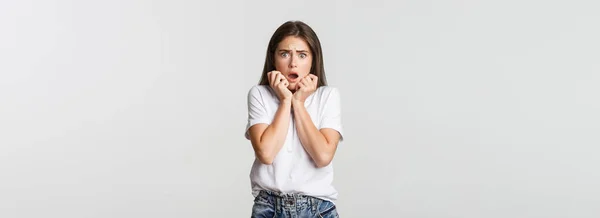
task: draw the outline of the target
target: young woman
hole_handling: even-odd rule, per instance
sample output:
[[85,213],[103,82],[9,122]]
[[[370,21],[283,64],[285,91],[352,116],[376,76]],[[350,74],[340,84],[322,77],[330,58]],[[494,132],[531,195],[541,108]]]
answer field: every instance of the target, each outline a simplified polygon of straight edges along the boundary
[[250,140],[256,157],[250,173],[252,193],[255,198],[252,213],[252,218],[267,217],[339,217],[334,202],[337,198],[337,190],[332,186],[333,176],[332,160],[342,136],[340,97],[338,90],[327,85],[325,76],[321,46],[316,34],[308,25],[299,21],[288,21],[281,25],[272,36],[268,45],[264,67],[259,85],[253,86],[248,92],[248,120],[245,137]]

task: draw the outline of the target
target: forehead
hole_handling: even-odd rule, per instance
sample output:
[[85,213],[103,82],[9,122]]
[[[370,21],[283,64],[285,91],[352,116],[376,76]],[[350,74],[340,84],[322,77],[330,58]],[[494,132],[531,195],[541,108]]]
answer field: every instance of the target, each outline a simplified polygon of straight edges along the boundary
[[308,45],[305,40],[299,37],[291,36],[287,36],[279,43],[277,48],[279,49],[294,50],[310,50],[309,46]]

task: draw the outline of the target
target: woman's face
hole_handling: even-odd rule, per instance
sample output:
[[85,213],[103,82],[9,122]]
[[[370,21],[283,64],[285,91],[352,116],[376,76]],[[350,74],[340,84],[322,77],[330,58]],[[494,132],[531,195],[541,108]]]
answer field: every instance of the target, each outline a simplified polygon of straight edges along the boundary
[[312,62],[312,53],[307,43],[301,38],[293,36],[288,36],[279,43],[274,55],[275,68],[284,75],[289,82],[288,90],[296,91],[299,80],[310,73]]

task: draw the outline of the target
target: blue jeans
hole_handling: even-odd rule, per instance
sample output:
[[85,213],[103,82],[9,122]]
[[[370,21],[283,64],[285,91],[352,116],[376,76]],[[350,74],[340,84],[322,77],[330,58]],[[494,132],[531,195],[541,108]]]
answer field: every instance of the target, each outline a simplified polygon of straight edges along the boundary
[[338,218],[339,216],[336,210],[336,206],[332,202],[309,196],[298,194],[285,194],[264,190],[259,192],[258,196],[255,198],[251,218]]

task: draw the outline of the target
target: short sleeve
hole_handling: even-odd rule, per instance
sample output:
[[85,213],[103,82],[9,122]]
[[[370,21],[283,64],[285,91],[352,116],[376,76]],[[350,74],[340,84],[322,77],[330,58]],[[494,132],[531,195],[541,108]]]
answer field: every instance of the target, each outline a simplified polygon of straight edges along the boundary
[[339,91],[335,88],[331,88],[331,90],[328,97],[324,104],[322,117],[320,125],[320,129],[326,128],[330,128],[335,130],[339,132],[340,136],[340,141],[343,141],[343,131],[341,113],[341,101]]
[[248,133],[249,128],[256,124],[262,123],[269,124],[270,120],[268,119],[267,114],[266,108],[262,99],[262,94],[261,96],[260,90],[258,86],[253,86],[249,91],[247,97],[248,117],[247,124],[245,130],[245,138],[249,140],[250,138],[249,131]]

